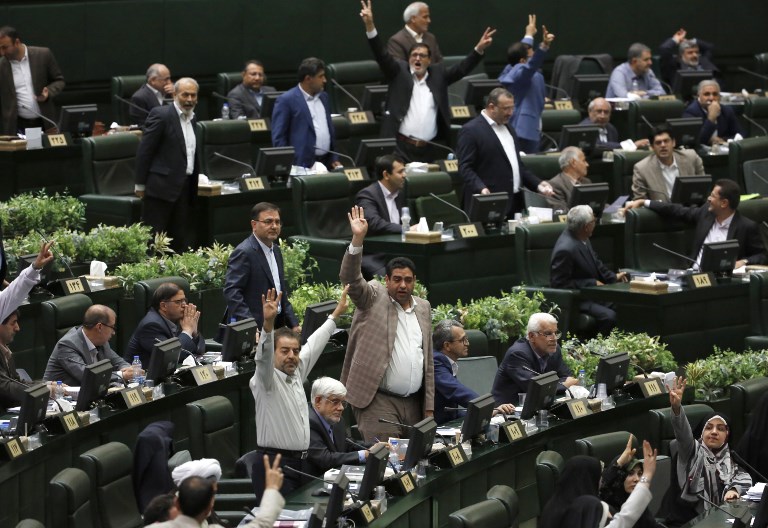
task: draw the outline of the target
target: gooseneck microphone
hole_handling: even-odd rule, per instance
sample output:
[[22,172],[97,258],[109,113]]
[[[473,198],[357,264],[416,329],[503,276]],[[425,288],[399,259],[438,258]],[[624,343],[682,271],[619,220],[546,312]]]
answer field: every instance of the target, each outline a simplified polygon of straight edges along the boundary
[[321,482],[326,483],[332,484],[335,482],[331,480],[330,481],[302,471],[296,469],[288,465],[284,465],[280,468],[284,470],[289,470],[294,473],[302,475]]
[[749,122],[749,123],[758,128],[762,131],[763,135],[768,135],[768,131],[761,125],[755,120],[750,117],[746,115],[742,114],[741,117],[742,117]]
[[255,173],[255,169],[250,165],[246,163],[231,157],[221,154],[217,152],[214,152],[213,155],[219,158],[221,158],[231,162],[248,168],[250,173]]
[[455,159],[455,153],[452,149],[445,145],[429,140],[428,140],[411,135],[408,135],[409,139],[426,143],[427,144],[449,152],[453,157],[447,159]]
[[356,165],[354,159],[351,157],[347,155],[340,152],[320,147],[316,145],[312,147],[316,150],[320,150],[346,159],[350,161],[353,168]]
[[149,114],[149,110],[137,105],[129,100],[126,99],[121,97],[116,94],[113,94],[113,98],[131,107],[139,110],[145,114]]
[[699,492],[696,496],[713,507],[729,516],[733,515],[734,517],[733,528],[747,528],[751,526],[752,515],[747,511],[742,514],[732,513],[704,497],[703,492]]
[[566,99],[570,100],[572,98],[571,97],[567,91],[561,88],[554,85],[546,84],[545,82],[545,87],[549,88],[565,95],[566,96],[562,99]]
[[458,207],[444,199],[438,196],[434,193],[430,192],[429,195],[440,202],[448,206],[452,209],[462,214],[465,218],[468,223],[472,223],[471,222],[469,215],[462,209]]
[[681,258],[691,263],[698,268],[698,264],[696,260],[667,248],[664,247],[654,242],[652,245],[657,248],[662,250],[666,252]]
[[378,422],[381,423],[385,423],[402,427],[410,429],[413,428],[413,427],[414,426],[405,424],[398,422],[392,421],[382,418],[378,418]]
[[339,83],[335,79],[331,78],[330,80],[332,84],[336,87],[348,97],[356,103],[358,109],[363,110],[362,105],[358,99]]
[[730,455],[736,459],[739,465],[743,466],[751,473],[755,475],[763,482],[768,482],[765,476],[748,463],[746,461],[739,453],[732,449],[730,449]]
[[38,117],[51,124],[53,128],[57,130],[58,132],[58,124],[49,118],[36,111],[27,105],[21,104],[19,106],[24,109],[25,109],[34,114]]

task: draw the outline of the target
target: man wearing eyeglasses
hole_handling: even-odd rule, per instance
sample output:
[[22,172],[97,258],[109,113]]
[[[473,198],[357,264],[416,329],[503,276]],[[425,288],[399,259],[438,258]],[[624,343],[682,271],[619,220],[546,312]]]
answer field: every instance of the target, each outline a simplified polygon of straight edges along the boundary
[[510,347],[497,371],[493,384],[492,393],[496,401],[516,401],[519,393],[526,393],[530,379],[537,375],[555,371],[559,377],[558,392],[563,393],[567,387],[575,385],[578,381],[563,360],[558,340],[561,336],[557,326],[557,320],[549,313],[536,313],[529,318],[527,329],[527,337],[521,338]]
[[57,342],[50,357],[43,377],[45,381],[62,381],[64,385],[81,386],[85,367],[102,360],[109,359],[113,366],[113,381],[118,381],[118,375],[124,379],[129,379],[133,376],[132,366],[111,349],[109,341],[115,333],[116,327],[116,313],[110,308],[103,305],[93,305],[86,310],[82,326],[72,328]]
[[284,273],[283,258],[277,241],[281,232],[281,216],[279,206],[266,202],[258,202],[251,211],[251,222],[252,234],[236,247],[230,256],[225,280],[224,293],[227,305],[227,311],[223,322],[227,323],[252,317],[259,326],[263,326],[263,318],[261,298],[270,288],[282,293],[275,324],[276,328],[287,326],[297,331],[299,330],[298,320],[289,299],[289,292]]
[[131,362],[134,356],[139,356],[143,366],[148,367],[153,349],[156,343],[175,337],[179,338],[182,350],[179,360],[182,361],[190,355],[201,356],[205,351],[205,340],[198,330],[198,322],[201,315],[194,304],[188,303],[185,292],[175,283],[168,282],[160,285],[154,292],[150,309],[137,326],[129,341],[126,351],[122,357],[127,361]]

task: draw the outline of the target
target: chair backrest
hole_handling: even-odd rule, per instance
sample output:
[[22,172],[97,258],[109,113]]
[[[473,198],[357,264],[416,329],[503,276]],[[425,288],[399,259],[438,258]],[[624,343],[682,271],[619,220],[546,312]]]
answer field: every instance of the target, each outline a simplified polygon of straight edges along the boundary
[[206,458],[214,458],[218,460],[222,469],[222,476],[227,477],[233,476],[236,462],[239,456],[239,430],[235,420],[233,406],[229,399],[222,396],[213,396],[205,399],[195,401],[186,405],[187,416],[190,434],[190,449],[193,459]]
[[355,198],[350,191],[350,184],[345,174],[330,173],[322,175],[298,176],[292,178],[292,193],[295,217],[299,234],[307,236],[334,239],[348,239],[352,237],[348,222],[341,212],[350,210]]
[[508,515],[512,522],[511,524],[512,528],[516,528],[518,525],[519,509],[519,499],[515,490],[509,486],[499,484],[501,485],[496,485],[489,489],[486,495],[488,499],[494,499],[500,501],[506,507]]
[[94,525],[100,525],[104,528],[137,528],[144,525],[134,497],[132,478],[133,456],[130,449],[124,444],[117,442],[111,442],[89,450],[80,455],[80,463],[91,482],[92,496],[95,500],[95,506]]
[[119,125],[130,125],[129,106],[125,103],[112,97],[116,95],[124,99],[130,100],[132,96],[141,86],[147,82],[145,75],[125,75],[123,76],[115,76],[111,78],[110,91],[110,96],[112,100],[113,118]]
[[735,445],[732,438],[740,438],[746,429],[751,420],[753,410],[757,405],[762,396],[768,392],[768,377],[759,377],[740,382],[730,386],[731,404],[731,413],[729,426],[731,430],[731,445]]
[[645,120],[651,123],[654,127],[664,123],[668,118],[679,118],[683,113],[685,109],[685,104],[680,100],[676,99],[667,101],[649,100],[640,100],[630,102],[628,115],[629,132],[633,140],[647,137],[650,132]]
[[469,341],[469,353],[471,357],[476,357],[487,356],[489,348],[487,335],[480,330],[472,329],[465,329],[466,335]]
[[[609,464],[613,458],[619,455],[623,451],[627,444],[630,433],[626,431],[616,431],[608,433],[581,438],[576,440],[576,446],[577,454],[591,456],[600,460],[605,464]],[[639,449],[639,443],[636,437],[633,437],[633,448]]]
[[559,164],[559,156],[553,155],[537,154],[539,155],[528,155],[521,158],[524,166],[542,180],[549,180],[561,171]]
[[633,152],[628,151],[614,152],[613,172],[612,177],[613,182],[611,187],[613,194],[618,196],[626,194],[630,195],[630,200],[632,196],[631,184],[632,180],[634,165],[651,154],[651,151],[638,150]]
[[[659,454],[670,456],[673,455],[670,448],[672,442],[675,438],[671,423],[671,411],[669,407],[664,408],[649,410],[648,430],[648,440],[658,450]],[[701,421],[703,416],[712,412],[713,410],[710,406],[703,404],[692,404],[683,406],[687,419],[692,429]]]
[[761,136],[765,136],[766,132],[765,129],[768,128],[768,99],[762,97],[760,98],[748,98],[745,102],[744,115],[750,118],[761,126],[757,126],[751,122],[747,122],[747,132],[750,137]]
[[762,196],[768,196],[768,157],[762,159],[758,159],[746,161],[743,165],[744,188],[743,191],[747,194],[752,194],[756,193]]
[[52,351],[55,345],[72,327],[82,324],[84,314],[92,304],[91,298],[83,294],[75,294],[64,297],[58,297],[45,301],[41,305],[43,341],[48,354]]
[[457,377],[460,382],[480,395],[490,393],[498,366],[497,359],[493,356],[476,356],[474,357],[459,358],[458,363],[459,367]]
[[744,189],[744,162],[751,160],[768,158],[768,136],[757,137],[747,138],[740,141],[734,141],[729,144],[729,177],[737,182]]
[[[238,84],[242,82],[242,74],[239,72],[221,72],[216,75],[216,92],[223,96],[227,96],[230,90]],[[216,110],[215,115],[220,116],[221,114],[221,108],[225,101],[221,100],[217,98],[215,104],[210,107]]]
[[247,120],[220,120],[216,121],[199,121],[196,126],[197,154],[200,161],[200,171],[211,179],[222,180],[235,180],[245,173],[253,174],[255,170],[249,170],[241,165],[232,161],[218,157],[216,153],[235,159],[244,164],[252,167],[251,131]]
[[[449,85],[448,90],[450,102],[451,105],[461,105],[466,93],[469,82],[479,80],[486,80],[490,77],[486,73],[482,72],[473,73],[464,77]],[[481,62],[478,66],[479,68],[485,63]],[[446,62],[444,57],[443,63]],[[451,59],[452,57],[447,58]]]
[[466,218],[458,211],[451,208],[430,196],[431,192],[460,209],[459,199],[454,189],[450,174],[443,172],[428,172],[426,173],[414,173],[407,176],[405,189],[412,215],[416,214],[412,221],[416,222],[422,217],[426,217],[431,226],[436,221],[443,221],[446,226],[458,223],[466,222]]
[[762,198],[760,199],[755,199],[740,201],[738,208],[740,214],[756,223],[762,229],[762,222],[768,222],[768,198]]
[[331,63],[326,65],[326,73],[329,81],[326,87],[330,97],[331,105],[331,112],[340,113],[350,107],[359,106],[349,96],[333,84],[332,79],[339,83],[359,101],[361,100],[365,86],[383,84],[384,77],[375,60],[354,61]]
[[522,226],[518,225],[515,232],[515,255],[517,268],[521,282],[528,286],[550,286],[550,265],[553,248],[558,238],[565,228],[565,223],[547,223],[535,225]]
[[[65,468],[51,479],[48,486],[47,521],[48,528],[88,528],[94,526],[94,513],[90,502],[91,492],[91,483],[88,476],[83,470],[75,468]],[[24,525],[31,528],[31,525]]]
[[82,142],[82,172],[87,193],[114,196],[134,196],[136,156],[140,141],[137,135],[130,133],[119,133],[115,134],[84,138]]
[[450,514],[448,518],[448,528],[509,528],[512,523],[505,505],[500,500],[492,499],[487,499],[480,502],[460,509]]
[[561,454],[555,451],[545,450],[538,454],[536,460],[536,481],[539,505],[539,513],[543,512],[544,507],[549,499],[553,494],[563,468],[565,463]]
[[136,311],[136,315],[139,321],[144,317],[151,306],[152,302],[152,298],[156,289],[162,284],[167,282],[176,283],[184,292],[188,299],[190,295],[190,287],[187,280],[178,276],[168,276],[166,277],[161,277],[139,281],[134,284],[134,303]]
[[687,262],[653,246],[654,243],[687,256],[690,250],[690,242],[693,231],[692,227],[681,221],[666,218],[651,210],[644,208],[627,210],[625,228],[625,266],[630,268],[651,271],[666,271],[671,268],[688,268]]
[[753,335],[768,336],[768,275],[761,273],[750,275],[750,303],[751,325],[751,331]]
[[[575,109],[566,110],[548,109],[543,110],[541,119],[542,125],[542,134],[546,134],[551,137],[550,143],[554,142],[554,148],[558,148],[560,142],[561,130],[564,125],[577,125],[582,119],[581,113]],[[554,156],[556,160],[558,156]],[[542,139],[546,140],[546,137]]]

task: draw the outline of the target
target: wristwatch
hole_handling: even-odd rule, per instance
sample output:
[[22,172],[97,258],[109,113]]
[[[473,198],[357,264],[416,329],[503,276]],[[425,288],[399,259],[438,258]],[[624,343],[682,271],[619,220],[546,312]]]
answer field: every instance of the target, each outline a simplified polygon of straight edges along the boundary
[[649,479],[645,476],[642,476],[639,481],[641,483],[649,483]]

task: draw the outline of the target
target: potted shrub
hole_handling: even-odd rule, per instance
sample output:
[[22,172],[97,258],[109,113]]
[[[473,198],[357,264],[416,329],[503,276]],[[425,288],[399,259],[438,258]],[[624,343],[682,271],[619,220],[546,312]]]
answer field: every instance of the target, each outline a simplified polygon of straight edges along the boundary
[[38,231],[49,232],[52,226],[61,229],[81,229],[85,224],[85,204],[73,196],[57,193],[48,197],[42,189],[37,194],[25,193],[19,194],[0,204],[0,221],[4,227],[5,237],[10,238],[21,236]]

